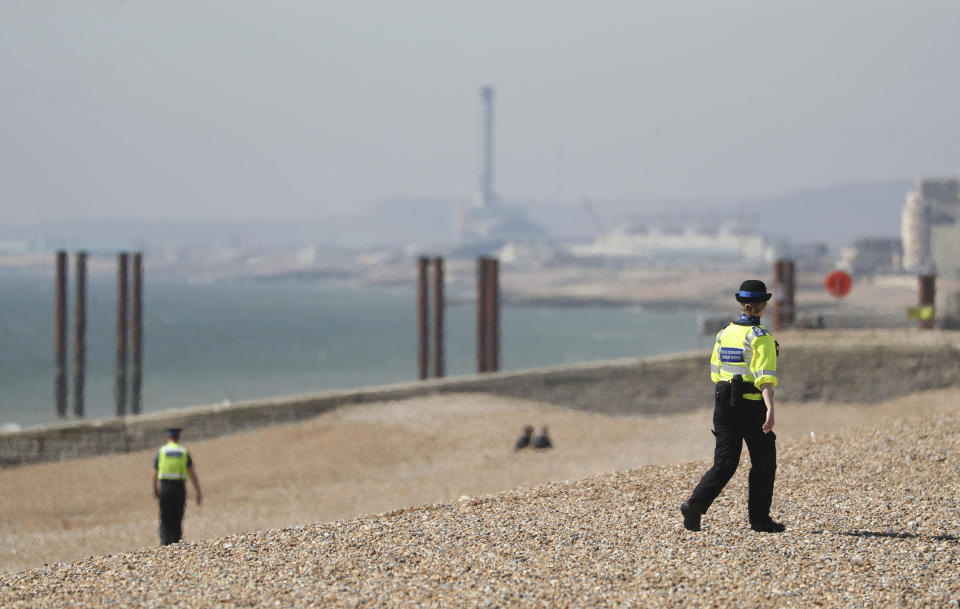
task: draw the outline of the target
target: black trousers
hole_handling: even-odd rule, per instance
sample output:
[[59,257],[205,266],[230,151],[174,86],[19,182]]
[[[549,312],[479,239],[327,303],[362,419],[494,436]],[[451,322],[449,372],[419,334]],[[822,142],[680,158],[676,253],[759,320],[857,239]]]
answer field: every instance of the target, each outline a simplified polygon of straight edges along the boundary
[[740,398],[731,406],[729,385],[723,386],[718,384],[715,393],[715,406],[713,420],[713,432],[716,438],[716,444],[713,467],[706,472],[690,497],[690,501],[698,504],[704,513],[721,492],[738,467],[744,440],[747,444],[751,463],[751,469],[749,475],[748,514],[751,522],[762,522],[769,518],[776,470],[776,449],[774,432],[763,433],[762,426],[766,418],[766,408],[762,400],[757,401]]
[[160,489],[159,506],[160,518],[159,533],[161,546],[179,542],[182,537],[182,521],[185,509],[186,491],[186,484],[182,481],[160,480]]

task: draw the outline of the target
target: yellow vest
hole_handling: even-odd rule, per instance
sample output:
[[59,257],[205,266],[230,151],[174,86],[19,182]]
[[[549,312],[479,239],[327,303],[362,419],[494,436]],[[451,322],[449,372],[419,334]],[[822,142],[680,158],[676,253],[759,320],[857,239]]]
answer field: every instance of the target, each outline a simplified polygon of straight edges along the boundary
[[157,476],[159,480],[187,480],[189,477],[187,465],[188,463],[188,453],[186,448],[173,442],[169,442],[158,451]]
[[[775,340],[763,325],[742,325],[730,323],[717,334],[716,340],[711,359],[711,380],[715,383],[722,381],[729,381],[736,375],[741,375],[744,381],[759,386],[765,384],[775,386],[779,383],[776,374],[777,355]],[[744,395],[747,399],[760,400],[762,395],[758,392]]]

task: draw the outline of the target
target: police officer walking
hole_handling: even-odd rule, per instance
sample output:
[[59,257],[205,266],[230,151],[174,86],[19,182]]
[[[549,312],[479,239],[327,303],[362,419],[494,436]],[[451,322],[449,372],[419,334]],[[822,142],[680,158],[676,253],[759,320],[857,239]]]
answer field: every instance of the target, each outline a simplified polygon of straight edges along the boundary
[[783,532],[785,526],[771,519],[770,514],[776,467],[776,452],[774,428],[774,388],[778,383],[776,371],[778,345],[766,328],[759,323],[771,295],[760,280],[746,280],[734,296],[740,304],[740,313],[737,319],[723,328],[717,335],[711,359],[711,378],[715,384],[715,407],[713,417],[713,432],[716,438],[714,465],[708,470],[681,509],[685,528],[692,531],[700,531],[702,517],[733,475],[739,463],[743,442],[746,441],[751,463],[748,497],[748,514],[752,530],[763,532]]
[[196,504],[200,505],[202,498],[199,481],[190,455],[186,448],[179,444],[180,429],[172,428],[165,431],[169,442],[160,448],[154,460],[153,491],[159,502],[160,521],[159,532],[161,546],[179,542],[182,537],[182,521],[185,509],[186,497],[186,481],[191,479],[196,495]]

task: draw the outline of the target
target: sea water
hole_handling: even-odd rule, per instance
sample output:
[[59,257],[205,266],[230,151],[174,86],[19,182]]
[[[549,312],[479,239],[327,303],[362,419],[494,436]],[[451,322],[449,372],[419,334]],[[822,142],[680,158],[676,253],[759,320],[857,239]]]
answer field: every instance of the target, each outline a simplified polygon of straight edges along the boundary
[[[360,287],[334,283],[290,281],[192,284],[181,278],[147,276],[144,289],[143,411],[375,385],[415,380],[417,376],[414,287]],[[501,369],[514,370],[625,357],[654,355],[697,348],[697,311],[587,306],[550,308],[506,305],[501,310]],[[54,283],[51,277],[2,269],[0,279],[0,422],[27,426],[56,422],[54,399]],[[88,283],[85,411],[88,418],[111,416],[116,411],[113,398],[116,342],[116,288],[113,276],[91,276]],[[475,368],[475,307],[471,304],[451,304],[446,311],[446,364],[448,376],[470,374]],[[67,379],[72,392],[72,347],[69,343]],[[74,287],[70,284],[67,319],[72,319]],[[73,398],[70,394],[67,411],[73,412]],[[67,338],[72,341],[72,323]]]

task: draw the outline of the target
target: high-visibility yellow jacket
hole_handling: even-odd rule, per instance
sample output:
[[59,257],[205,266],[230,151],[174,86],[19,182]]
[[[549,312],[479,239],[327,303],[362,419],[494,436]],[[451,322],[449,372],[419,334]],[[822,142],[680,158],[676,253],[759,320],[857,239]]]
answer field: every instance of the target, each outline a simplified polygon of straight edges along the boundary
[[[777,385],[778,381],[776,374],[777,356],[776,342],[773,337],[763,325],[744,325],[732,321],[718,333],[711,359],[711,378],[714,383],[721,381],[729,381],[736,375],[741,375],[743,380],[758,387],[764,384]],[[747,399],[761,400],[759,389],[757,393],[747,393],[743,396]]]
[[191,461],[187,449],[181,445],[173,442],[169,442],[158,451],[156,462],[157,478],[160,480],[178,480],[185,481],[189,479],[189,466]]

